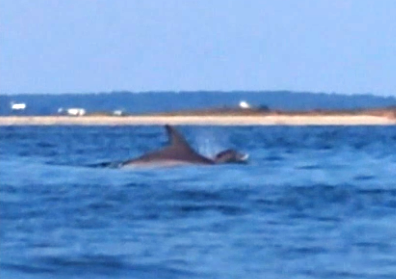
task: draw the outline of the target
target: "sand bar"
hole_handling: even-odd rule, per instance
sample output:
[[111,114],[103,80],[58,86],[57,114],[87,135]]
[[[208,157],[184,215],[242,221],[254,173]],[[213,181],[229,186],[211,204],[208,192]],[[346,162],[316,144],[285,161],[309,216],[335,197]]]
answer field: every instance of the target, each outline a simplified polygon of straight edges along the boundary
[[110,126],[125,125],[162,125],[166,124],[177,125],[209,125],[232,126],[255,125],[396,125],[396,119],[392,117],[369,115],[266,115],[244,116],[160,116],[155,116],[83,116],[79,117],[63,116],[10,116],[0,117],[0,126],[15,126],[34,125],[38,126],[57,125],[78,125],[87,126],[106,125]]

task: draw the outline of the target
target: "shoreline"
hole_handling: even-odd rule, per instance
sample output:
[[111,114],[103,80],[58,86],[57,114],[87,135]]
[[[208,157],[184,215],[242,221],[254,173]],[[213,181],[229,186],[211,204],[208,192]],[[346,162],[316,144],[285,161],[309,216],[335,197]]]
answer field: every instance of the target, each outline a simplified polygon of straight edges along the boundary
[[396,125],[396,118],[378,115],[361,114],[355,115],[310,115],[304,114],[282,115],[247,115],[243,116],[237,115],[176,115],[147,115],[125,116],[81,116],[77,117],[71,116],[0,116],[0,126],[61,126],[65,125],[92,126],[127,126],[150,125],[163,125],[167,124],[174,125],[203,125],[226,126],[274,126],[278,125],[295,126],[315,125],[320,126],[344,126],[367,125]]

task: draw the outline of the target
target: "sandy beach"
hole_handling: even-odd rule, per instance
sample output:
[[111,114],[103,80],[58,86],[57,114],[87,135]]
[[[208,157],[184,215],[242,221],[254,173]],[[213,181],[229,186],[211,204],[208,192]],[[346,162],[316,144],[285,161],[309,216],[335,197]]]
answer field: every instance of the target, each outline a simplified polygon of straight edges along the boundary
[[204,116],[168,116],[152,115],[150,116],[84,116],[80,117],[62,116],[12,116],[0,117],[0,126],[12,126],[35,125],[39,126],[54,125],[81,125],[85,126],[106,125],[114,126],[119,125],[162,125],[166,124],[177,125],[219,125],[230,126],[253,125],[396,125],[396,118],[377,115],[265,115],[237,116],[233,115],[227,116],[212,115]]

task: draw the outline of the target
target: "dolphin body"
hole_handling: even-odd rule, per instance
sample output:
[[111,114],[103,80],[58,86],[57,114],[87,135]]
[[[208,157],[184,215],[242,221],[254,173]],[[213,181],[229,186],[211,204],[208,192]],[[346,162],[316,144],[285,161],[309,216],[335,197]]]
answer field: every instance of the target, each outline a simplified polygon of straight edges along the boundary
[[207,158],[199,154],[191,147],[183,136],[173,127],[169,125],[164,125],[169,139],[169,144],[163,148],[143,155],[137,158],[117,163],[103,163],[96,166],[102,166],[124,168],[131,167],[148,166],[146,167],[165,166],[198,165],[212,165],[230,163],[246,163],[248,155],[239,153],[237,151],[230,149],[223,151],[216,155],[214,159]]

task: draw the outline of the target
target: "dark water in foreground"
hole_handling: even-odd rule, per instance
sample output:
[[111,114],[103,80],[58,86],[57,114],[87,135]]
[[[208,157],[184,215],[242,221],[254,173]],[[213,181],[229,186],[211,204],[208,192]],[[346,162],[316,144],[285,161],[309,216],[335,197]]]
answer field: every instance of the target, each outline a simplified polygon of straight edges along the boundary
[[87,168],[82,165],[109,160],[119,160],[135,156],[159,146],[166,141],[163,130],[157,127],[0,127],[0,278],[396,278],[396,127],[181,127],[182,131],[201,153],[211,155],[224,148],[231,147],[250,153],[251,163],[247,165],[128,170]]

